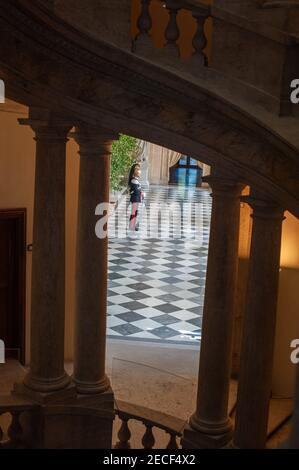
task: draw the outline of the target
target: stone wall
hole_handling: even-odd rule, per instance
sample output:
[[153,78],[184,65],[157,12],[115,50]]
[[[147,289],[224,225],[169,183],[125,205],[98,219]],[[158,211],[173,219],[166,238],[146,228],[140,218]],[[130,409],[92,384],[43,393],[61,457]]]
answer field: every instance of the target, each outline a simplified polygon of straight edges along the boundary
[[80,0],[55,0],[54,5],[54,10],[56,14],[79,29],[92,36],[98,39],[103,39],[122,48],[130,49],[131,45],[131,0],[88,0],[88,2]]

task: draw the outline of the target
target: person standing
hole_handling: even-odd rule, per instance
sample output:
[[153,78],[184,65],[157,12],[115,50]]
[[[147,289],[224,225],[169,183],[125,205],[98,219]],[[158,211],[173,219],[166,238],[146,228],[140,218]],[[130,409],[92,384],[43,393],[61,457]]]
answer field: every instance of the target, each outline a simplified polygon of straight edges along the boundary
[[143,202],[144,196],[141,185],[140,181],[141,169],[139,164],[135,163],[131,168],[129,175],[128,184],[129,188],[131,208],[131,212],[129,222],[129,229],[133,231],[139,231],[138,222],[139,205]]

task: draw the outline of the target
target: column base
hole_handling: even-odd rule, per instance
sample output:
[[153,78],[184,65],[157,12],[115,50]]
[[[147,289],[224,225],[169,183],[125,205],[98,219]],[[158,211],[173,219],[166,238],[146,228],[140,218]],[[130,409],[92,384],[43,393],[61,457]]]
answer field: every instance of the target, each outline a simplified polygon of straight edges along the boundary
[[101,395],[91,397],[85,396],[77,396],[71,399],[66,399],[59,403],[48,403],[39,407],[37,410],[23,413],[20,418],[20,422],[22,429],[22,440],[26,448],[41,449],[112,449],[112,429],[115,416],[114,409],[114,398],[112,390],[110,389]]
[[61,376],[56,378],[50,379],[41,379],[32,375],[30,371],[25,377],[23,382],[26,387],[31,390],[38,392],[45,393],[49,393],[61,390],[69,386],[71,382],[71,378],[66,372]]
[[81,381],[73,377],[73,381],[75,385],[76,389],[79,394],[86,395],[101,394],[105,392],[110,389],[110,382],[107,376],[105,374],[105,377],[99,381],[97,382],[87,382]]
[[197,431],[193,429],[190,425],[186,425],[182,436],[181,443],[183,449],[215,449],[226,448],[231,442],[233,434],[232,430],[229,432],[222,434],[208,434]]
[[198,418],[198,417],[195,413],[190,419],[189,424],[185,428],[182,440],[187,445],[192,445],[192,448],[220,448],[225,446],[232,440],[233,432],[233,426],[231,421],[228,417],[224,422],[218,422],[206,421]]
[[75,385],[69,382],[63,389],[51,391],[42,391],[34,390],[30,388],[24,383],[15,383],[12,392],[13,396],[14,395],[26,397],[42,405],[47,404],[64,402],[62,401],[67,400],[76,399],[76,390]]
[[189,423],[191,428],[201,433],[211,435],[219,435],[231,433],[233,428],[232,421],[228,416],[225,420],[218,422],[205,420],[198,417],[197,414],[193,414],[190,419]]

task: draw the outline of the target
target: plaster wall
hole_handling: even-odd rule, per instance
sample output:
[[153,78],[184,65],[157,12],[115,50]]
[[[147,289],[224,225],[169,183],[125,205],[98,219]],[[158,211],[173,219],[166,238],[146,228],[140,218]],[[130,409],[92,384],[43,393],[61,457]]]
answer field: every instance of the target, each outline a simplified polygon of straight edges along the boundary
[[[0,105],[0,209],[27,208],[27,245],[32,243],[34,189],[35,161],[35,144],[33,131],[28,127],[19,125],[17,119],[27,117],[28,112],[26,108],[13,102]],[[66,192],[66,318],[65,353],[66,359],[72,359],[72,348],[74,297],[75,246],[76,236],[76,215],[79,166],[79,158],[77,154],[77,144],[71,139],[67,145],[67,169]],[[30,325],[31,285],[32,252],[27,251],[26,288],[26,362],[29,363]]]

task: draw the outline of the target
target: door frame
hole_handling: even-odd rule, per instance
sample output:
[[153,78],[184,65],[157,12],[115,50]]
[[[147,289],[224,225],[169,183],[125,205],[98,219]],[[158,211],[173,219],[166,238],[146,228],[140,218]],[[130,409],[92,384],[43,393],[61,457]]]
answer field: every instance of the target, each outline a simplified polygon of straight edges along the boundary
[[180,156],[182,157],[186,157],[187,161],[187,163],[185,164],[180,164],[181,157],[178,161],[175,166],[176,166],[176,168],[196,169],[198,169],[199,168],[197,164],[192,164],[191,165],[190,160],[195,158],[190,156],[184,155]]
[[16,232],[17,240],[16,244],[18,264],[18,269],[17,273],[19,282],[18,283],[18,289],[17,294],[18,302],[17,313],[18,331],[20,346],[20,351],[19,360],[24,366],[25,362],[25,353],[26,323],[25,319],[26,311],[26,261],[27,241],[26,243],[27,235],[26,231],[27,229],[27,208],[1,209],[0,207],[0,220],[5,220],[14,219],[16,222]]
[[[202,185],[202,168],[196,164],[190,164],[190,160],[195,158],[194,157],[186,155],[181,155],[180,159],[176,164],[169,168],[169,179],[168,184],[171,185],[176,185],[177,183],[175,178],[175,174],[177,169],[184,169],[188,170],[189,169],[193,170],[192,169],[197,171],[196,182],[196,187],[201,187]],[[182,157],[186,157],[187,163],[188,164],[180,164],[180,161]]]

